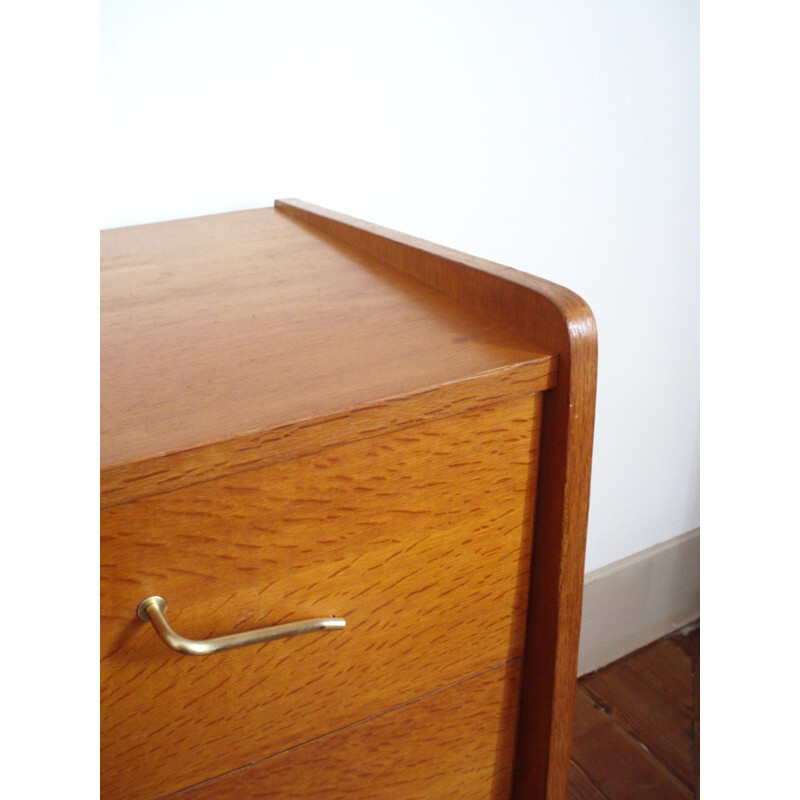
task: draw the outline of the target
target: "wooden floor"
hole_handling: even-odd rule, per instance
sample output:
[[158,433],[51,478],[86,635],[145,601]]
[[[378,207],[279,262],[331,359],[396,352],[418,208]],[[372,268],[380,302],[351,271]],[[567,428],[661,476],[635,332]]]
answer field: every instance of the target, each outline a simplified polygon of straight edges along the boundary
[[569,794],[569,800],[687,800],[699,797],[699,667],[700,625],[656,642],[596,672],[582,677],[578,684]]

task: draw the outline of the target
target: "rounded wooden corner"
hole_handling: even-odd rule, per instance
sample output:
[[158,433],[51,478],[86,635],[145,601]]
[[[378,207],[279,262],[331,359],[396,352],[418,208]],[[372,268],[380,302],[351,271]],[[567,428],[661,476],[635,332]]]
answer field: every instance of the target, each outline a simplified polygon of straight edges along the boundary
[[577,664],[594,425],[597,364],[597,324],[589,304],[571,290],[550,281],[294,199],[274,201],[276,209],[360,249],[446,293],[476,311],[498,320],[556,353],[559,360],[557,385],[544,393],[530,585],[527,641],[523,669],[513,796],[530,800],[554,800],[566,797]]

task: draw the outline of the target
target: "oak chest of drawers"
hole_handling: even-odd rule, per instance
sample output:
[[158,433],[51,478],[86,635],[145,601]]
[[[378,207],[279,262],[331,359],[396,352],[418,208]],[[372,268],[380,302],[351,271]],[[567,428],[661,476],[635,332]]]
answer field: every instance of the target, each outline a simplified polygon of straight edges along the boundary
[[[102,236],[101,530],[102,796],[130,800],[176,796],[188,798],[564,798],[566,787],[577,650],[593,422],[596,349],[593,317],[579,297],[554,284],[297,201],[280,201],[272,208],[105,231]],[[310,631],[227,650],[230,636],[311,619]],[[188,651],[225,650],[195,657],[167,645]]]

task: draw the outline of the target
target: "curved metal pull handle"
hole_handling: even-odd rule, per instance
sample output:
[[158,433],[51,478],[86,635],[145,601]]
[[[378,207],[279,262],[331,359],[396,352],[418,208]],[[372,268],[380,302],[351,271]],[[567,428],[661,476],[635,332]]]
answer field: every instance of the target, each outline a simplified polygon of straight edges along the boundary
[[169,647],[181,653],[189,655],[207,655],[245,646],[317,631],[344,629],[346,623],[343,618],[330,617],[309,619],[203,640],[193,640],[185,638],[175,633],[168,623],[164,615],[167,607],[166,601],[160,596],[151,596],[142,601],[137,608],[137,616],[144,622],[150,621],[161,639]]

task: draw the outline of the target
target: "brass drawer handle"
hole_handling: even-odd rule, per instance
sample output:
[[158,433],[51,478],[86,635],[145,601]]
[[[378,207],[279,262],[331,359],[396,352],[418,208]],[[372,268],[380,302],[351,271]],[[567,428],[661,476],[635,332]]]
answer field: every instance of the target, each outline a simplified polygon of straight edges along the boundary
[[150,621],[161,639],[169,647],[181,653],[189,655],[207,655],[236,648],[317,631],[344,629],[346,619],[334,617],[317,618],[282,624],[250,631],[201,640],[193,640],[185,638],[175,633],[168,623],[164,615],[167,607],[166,601],[160,596],[151,596],[142,601],[137,608],[137,616],[144,622]]

